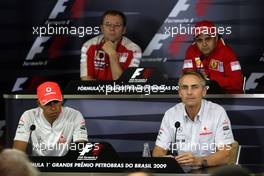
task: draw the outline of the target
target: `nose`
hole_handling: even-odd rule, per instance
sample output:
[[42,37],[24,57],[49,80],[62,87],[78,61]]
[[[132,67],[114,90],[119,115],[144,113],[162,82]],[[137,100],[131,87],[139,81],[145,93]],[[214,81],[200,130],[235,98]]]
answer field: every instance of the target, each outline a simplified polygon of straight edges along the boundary
[[55,107],[56,104],[52,102],[50,106],[51,106],[51,110],[56,110],[56,105]]
[[192,94],[192,88],[190,86],[187,91],[187,94],[190,95]]
[[110,30],[113,31],[115,30],[115,25],[112,24],[110,27]]
[[206,46],[207,44],[204,38],[202,41],[202,46]]

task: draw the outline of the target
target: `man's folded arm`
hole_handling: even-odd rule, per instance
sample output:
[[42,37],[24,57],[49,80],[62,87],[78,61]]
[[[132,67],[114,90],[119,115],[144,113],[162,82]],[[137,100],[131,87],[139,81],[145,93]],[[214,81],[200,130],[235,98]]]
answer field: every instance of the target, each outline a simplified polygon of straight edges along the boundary
[[229,145],[225,145],[225,146],[220,149],[222,150],[218,150],[214,153],[208,156],[204,157],[202,158],[206,160],[207,160],[208,166],[214,166],[227,164],[229,160],[230,156],[230,152],[231,146]]
[[167,155],[167,150],[164,149],[156,145],[155,146],[153,150],[152,155],[154,157],[162,157],[166,155]]
[[13,148],[20,150],[24,152],[26,152],[28,144],[28,143],[23,141],[15,140],[13,146]]

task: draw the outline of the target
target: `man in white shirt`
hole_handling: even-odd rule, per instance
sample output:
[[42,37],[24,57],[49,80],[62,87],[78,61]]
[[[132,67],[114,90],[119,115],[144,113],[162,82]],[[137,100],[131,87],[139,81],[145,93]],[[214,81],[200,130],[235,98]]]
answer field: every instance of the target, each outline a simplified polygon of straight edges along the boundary
[[[166,156],[173,157],[182,165],[203,167],[214,166],[225,164],[228,162],[230,153],[231,145],[234,141],[230,121],[223,107],[210,101],[204,100],[203,98],[206,94],[207,88],[205,84],[205,81],[202,75],[195,71],[185,71],[179,80],[179,96],[183,102],[177,104],[166,112],[163,118],[159,132],[153,152],[153,156],[156,157]],[[174,151],[177,149],[179,154],[176,156],[168,155],[168,151]],[[176,130],[176,122],[178,123],[177,134],[175,138]]]
[[74,109],[67,107],[62,107],[63,97],[60,88],[58,84],[54,82],[45,82],[37,88],[38,106],[37,108],[31,109],[24,112],[19,121],[19,122],[14,140],[14,144],[13,147],[20,150],[26,152],[29,141],[32,143],[32,155],[39,156],[61,156],[65,155],[74,143],[87,142],[87,132],[84,118],[80,112]]

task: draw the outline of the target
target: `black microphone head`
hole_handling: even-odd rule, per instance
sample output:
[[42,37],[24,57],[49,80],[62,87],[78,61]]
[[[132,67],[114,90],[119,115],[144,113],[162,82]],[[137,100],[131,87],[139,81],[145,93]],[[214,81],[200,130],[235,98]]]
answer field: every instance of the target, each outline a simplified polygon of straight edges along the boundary
[[175,122],[175,127],[178,128],[180,127],[180,122],[178,121]]
[[37,128],[36,127],[33,123],[30,127],[30,130],[33,131]]
[[204,55],[200,55],[200,60],[203,61],[204,57]]

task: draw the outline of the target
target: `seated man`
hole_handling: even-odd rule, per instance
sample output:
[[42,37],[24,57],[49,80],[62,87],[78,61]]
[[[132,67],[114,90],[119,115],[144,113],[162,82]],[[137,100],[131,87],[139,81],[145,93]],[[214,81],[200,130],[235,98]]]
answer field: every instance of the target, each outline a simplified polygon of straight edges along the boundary
[[100,26],[102,34],[89,40],[85,42],[81,50],[80,75],[82,80],[117,80],[126,68],[131,67],[138,67],[140,63],[140,59],[142,54],[140,47],[127,38],[122,35],[126,33],[126,17],[122,12],[111,10],[112,11],[107,11],[103,14],[102,19],[101,26]]
[[76,143],[88,141],[87,136],[87,132],[84,119],[81,113],[78,111],[68,107],[62,107],[63,99],[60,88],[58,84],[54,82],[46,82],[42,84],[37,88],[38,105],[39,107],[25,111],[21,117],[19,122],[14,140],[14,144],[13,147],[20,150],[26,152],[27,148],[29,142],[32,143],[32,154],[38,156],[62,156],[66,154],[71,146],[70,146],[72,141]]
[[[163,118],[159,132],[153,152],[154,157],[168,156],[173,157],[182,165],[203,167],[220,165],[225,164],[229,161],[230,150],[231,148],[230,144],[234,142],[230,121],[223,107],[210,101],[204,100],[203,98],[206,94],[207,89],[205,85],[205,80],[199,72],[191,71],[184,71],[179,80],[179,95],[182,101],[183,102],[177,104],[166,112]],[[178,148],[178,156],[167,155],[170,149],[172,152]],[[176,121],[177,123],[177,135],[176,132]],[[174,144],[176,144],[176,148]]]
[[217,30],[213,23],[209,21],[201,21],[196,24],[194,34],[194,43],[190,46],[188,48],[186,52],[183,68],[183,70],[192,69],[196,69],[203,73],[207,79],[213,80],[217,82],[223,90],[227,93],[243,93],[243,77],[240,64],[234,52],[229,46],[225,44],[223,39],[217,34]]

